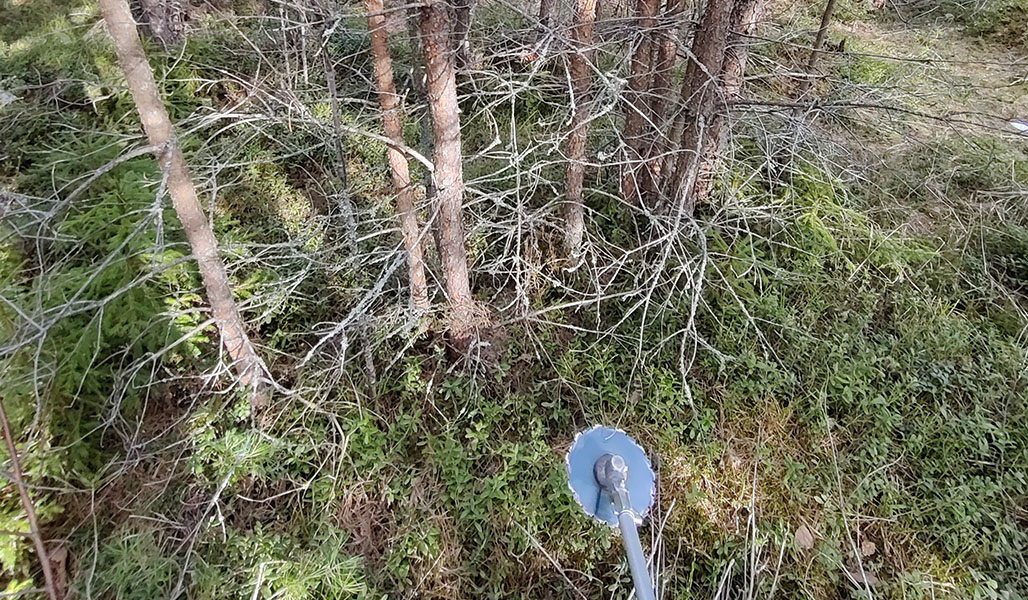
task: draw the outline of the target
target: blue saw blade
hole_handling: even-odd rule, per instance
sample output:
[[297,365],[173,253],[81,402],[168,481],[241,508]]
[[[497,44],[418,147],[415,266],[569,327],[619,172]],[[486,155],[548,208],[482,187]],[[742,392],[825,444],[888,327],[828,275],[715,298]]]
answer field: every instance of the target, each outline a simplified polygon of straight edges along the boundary
[[578,434],[566,458],[569,488],[578,503],[588,516],[616,528],[618,524],[611,500],[601,489],[595,477],[594,466],[597,460],[605,454],[618,454],[624,458],[628,466],[628,478],[627,485],[631,506],[641,521],[653,503],[655,492],[655,474],[643,449],[623,431],[598,425]]

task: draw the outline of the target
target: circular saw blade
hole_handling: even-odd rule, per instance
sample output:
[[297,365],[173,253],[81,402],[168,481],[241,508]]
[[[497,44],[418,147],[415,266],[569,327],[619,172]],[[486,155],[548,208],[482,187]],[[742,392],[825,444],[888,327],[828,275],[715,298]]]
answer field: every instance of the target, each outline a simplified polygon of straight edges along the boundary
[[594,466],[597,460],[605,454],[617,454],[623,457],[628,465],[628,479],[627,484],[631,506],[640,519],[644,518],[653,502],[655,493],[655,474],[643,449],[623,431],[598,425],[579,433],[566,457],[568,484],[574,498],[587,515],[612,527],[617,527],[618,523],[610,498],[603,493],[595,477]]

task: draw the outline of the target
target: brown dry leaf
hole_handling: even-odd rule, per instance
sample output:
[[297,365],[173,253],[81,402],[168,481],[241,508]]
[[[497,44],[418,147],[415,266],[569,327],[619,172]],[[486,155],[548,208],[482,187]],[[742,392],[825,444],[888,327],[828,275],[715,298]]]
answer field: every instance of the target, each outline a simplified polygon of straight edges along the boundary
[[794,539],[796,546],[800,549],[805,551],[813,548],[815,540],[813,535],[806,525],[800,525],[797,529],[794,535]]
[[869,557],[874,555],[877,549],[876,543],[866,540],[861,543],[860,549],[862,557]]

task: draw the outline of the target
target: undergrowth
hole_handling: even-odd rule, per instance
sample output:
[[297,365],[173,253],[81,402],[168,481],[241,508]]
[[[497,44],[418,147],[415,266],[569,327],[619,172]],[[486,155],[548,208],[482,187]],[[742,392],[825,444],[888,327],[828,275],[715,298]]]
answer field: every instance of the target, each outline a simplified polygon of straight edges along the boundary
[[988,2],[943,2],[943,8],[950,10],[952,15],[967,25],[974,33],[990,37],[1016,48],[1028,48],[1028,4],[1023,0],[996,0]]
[[[1023,598],[1028,545],[1028,430],[1024,293],[1028,282],[1028,220],[1015,211],[975,213],[980,194],[1004,192],[1026,175],[1022,151],[992,139],[939,140],[937,148],[903,157],[904,176],[853,182],[804,161],[786,192],[755,184],[746,164],[700,217],[710,265],[696,323],[697,359],[683,380],[680,348],[666,339],[687,326],[693,308],[683,295],[644,330],[630,296],[589,310],[553,310],[548,323],[510,323],[495,365],[478,374],[449,369],[440,339],[417,332],[409,342],[375,329],[372,362],[385,367],[373,385],[352,362],[329,384],[324,372],[295,366],[312,341],[312,325],[341,320],[374,274],[346,260],[331,203],[330,151],[280,159],[285,150],[317,136],[282,125],[201,130],[185,144],[191,164],[231,150],[235,162],[214,206],[214,223],[239,293],[278,377],[306,393],[282,398],[271,421],[257,423],[247,401],[205,378],[218,362],[195,271],[149,155],[126,161],[98,179],[69,207],[58,202],[87,175],[125,151],[138,132],[133,111],[91,7],[45,5],[45,14],[3,28],[0,87],[17,90],[19,100],[3,108],[3,185],[60,216],[43,222],[28,210],[0,225],[0,327],[4,345],[27,338],[20,311],[46,315],[54,321],[45,333],[3,355],[1,398],[13,422],[46,537],[67,544],[69,586],[80,597],[154,598],[178,591],[191,598],[567,597],[621,595],[630,582],[616,536],[581,515],[566,487],[562,461],[575,432],[596,422],[617,424],[652,450],[661,476],[661,504],[642,532],[648,546],[659,537],[664,549],[657,566],[669,598],[711,598],[722,585],[740,597],[753,575],[757,596],[864,597],[845,575],[861,569],[879,581],[873,592],[882,597]],[[236,90],[195,85],[224,68],[247,69],[223,53],[237,39],[221,30],[191,38],[183,55],[150,48],[175,119],[191,122]],[[556,92],[543,89],[508,115],[489,117],[485,105],[466,102],[469,147],[486,146],[499,130],[524,140],[561,121]],[[381,143],[349,139],[354,200],[374,224],[388,214]],[[28,538],[4,536],[0,561],[7,592],[16,593],[40,581]],[[929,214],[938,193],[963,205],[958,222],[933,221],[923,230],[900,229],[897,213],[880,211],[886,200]],[[620,242],[635,234],[614,202],[598,193],[590,199],[599,237]],[[23,533],[27,526],[16,492],[8,485],[0,496],[0,530]],[[854,60],[845,67],[849,79],[871,87],[893,76],[877,63]],[[532,298],[542,309],[570,300],[549,271]],[[29,64],[42,65],[38,77],[75,79],[44,94],[31,83]],[[504,250],[478,230],[474,254],[485,262]],[[359,47],[361,33],[347,30],[332,42],[339,53]],[[514,175],[479,181],[483,191],[517,184]],[[595,321],[622,324],[604,336],[583,332]],[[469,168],[469,178],[486,176],[492,168],[488,157]],[[796,542],[800,526],[813,534],[812,546]],[[548,202],[545,190],[526,202],[536,209]]]

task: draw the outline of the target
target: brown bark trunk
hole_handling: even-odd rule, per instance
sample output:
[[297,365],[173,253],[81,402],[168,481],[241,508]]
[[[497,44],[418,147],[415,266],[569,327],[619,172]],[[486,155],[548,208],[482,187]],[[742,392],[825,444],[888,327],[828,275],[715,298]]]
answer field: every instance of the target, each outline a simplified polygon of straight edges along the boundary
[[668,0],[665,9],[664,18],[673,26],[665,31],[660,32],[656,42],[653,46],[653,77],[650,89],[650,113],[656,118],[661,120],[658,125],[662,124],[670,97],[673,92],[671,88],[673,70],[677,57],[677,39],[675,23],[681,11],[682,5],[682,0]]
[[[662,149],[666,147],[669,140],[666,130],[668,123],[667,109],[673,93],[671,86],[673,71],[677,58],[677,26],[667,31],[663,32],[653,47],[653,77],[649,92],[650,98],[650,108],[649,113],[658,130],[647,141],[646,150],[643,157],[645,172],[642,180],[642,193],[644,202],[649,206],[655,206],[658,202],[663,159],[660,155]],[[665,17],[673,26],[681,10],[682,0],[668,0],[665,9]]]
[[625,103],[626,116],[624,134],[626,152],[622,175],[622,197],[627,201],[641,203],[642,199],[639,195],[641,164],[647,137],[646,133],[652,129],[648,121],[650,114],[650,106],[646,91],[650,88],[652,50],[659,0],[637,0],[637,23],[640,39],[633,55]]
[[689,63],[685,72],[680,102],[686,107],[680,117],[682,121],[682,138],[674,171],[670,181],[673,191],[671,198],[673,203],[684,207],[686,214],[691,214],[694,207],[691,191],[695,182],[703,144],[717,106],[717,98],[720,93],[719,76],[724,59],[732,10],[735,4],[734,0],[708,0],[699,28],[696,32],[692,46],[693,59]]
[[716,176],[723,162],[723,151],[729,124],[728,114],[731,101],[738,99],[743,82],[748,55],[748,38],[756,24],[763,0],[738,0],[732,12],[730,25],[731,29],[728,40],[720,78],[721,91],[716,98],[716,106],[707,135],[700,151],[700,161],[697,169],[696,180],[691,193],[694,205],[706,200],[713,188]]
[[687,111],[684,107],[679,107],[672,121],[668,138],[664,144],[660,162],[660,179],[658,184],[660,188],[660,200],[662,204],[667,202],[669,194],[668,189],[674,187],[675,168],[677,164],[678,155],[677,151],[681,143]]
[[[824,46],[825,39],[832,20],[836,4],[836,0],[827,0],[822,16],[821,22],[805,68],[806,77],[800,81],[793,98],[801,99],[805,96],[811,85],[818,59]],[[796,108],[797,112],[801,109]]]
[[452,0],[454,21],[452,37],[453,41],[453,49],[456,61],[456,68],[461,71],[467,69],[471,63],[470,43],[468,37],[471,25],[473,0]]
[[730,104],[732,100],[738,99],[743,85],[749,50],[749,39],[763,11],[766,0],[738,0],[732,15],[731,30],[727,46],[725,59],[722,69],[722,86],[725,92],[725,99]]
[[[418,218],[414,206],[407,159],[399,149],[390,147],[387,151],[396,197],[396,210],[400,218],[400,223],[408,258],[410,287],[413,304],[416,311],[423,312],[428,309],[428,296]],[[399,145],[404,145],[399,97],[396,92],[393,75],[393,67],[390,55],[382,0],[365,0],[368,14],[374,72],[385,135]]]
[[585,154],[591,110],[592,63],[594,54],[593,33],[598,0],[579,0],[574,26],[571,32],[576,52],[571,56],[569,67],[573,98],[573,115],[567,144],[566,205],[565,211],[566,223],[565,242],[569,256],[577,263],[584,236],[585,225],[584,194]]
[[99,5],[150,144],[166,147],[159,157],[162,168],[167,171],[167,186],[174,207],[185,232],[195,258],[222,342],[233,362],[233,366],[242,383],[255,391],[253,401],[263,399],[262,378],[267,370],[249,338],[234,298],[226,270],[218,254],[217,243],[199,202],[182,153],[176,142],[172,125],[158,92],[151,68],[142,49],[136,26],[126,0],[99,0]]
[[462,352],[467,350],[481,321],[481,315],[470,291],[462,205],[464,186],[463,180],[461,136],[453,54],[451,49],[447,7],[444,0],[427,0],[422,7],[421,23],[426,71],[426,85],[435,135],[434,176],[439,215],[440,245],[439,250],[450,308],[450,336],[455,347]]

